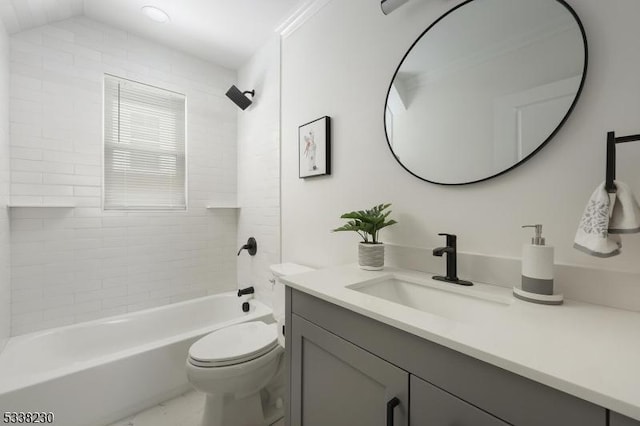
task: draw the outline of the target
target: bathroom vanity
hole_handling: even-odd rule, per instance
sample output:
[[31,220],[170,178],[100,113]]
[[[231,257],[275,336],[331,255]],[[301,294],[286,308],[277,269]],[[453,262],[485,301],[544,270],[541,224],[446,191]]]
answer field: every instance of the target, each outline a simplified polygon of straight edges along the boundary
[[[634,328],[640,324],[640,315],[628,312],[569,301],[564,307],[536,306],[511,298],[507,289],[477,284],[475,290],[452,288],[453,294],[441,283],[430,284],[428,274],[390,269],[379,272],[360,271],[356,266],[343,266],[287,278],[287,351],[289,363],[289,405],[286,413],[289,426],[340,425],[462,425],[485,426],[513,425],[524,426],[639,426],[640,422],[615,412],[620,410],[638,419],[640,412],[640,396],[635,365],[623,365],[627,358],[612,362],[622,350],[637,351],[637,343],[610,351],[600,345],[615,344],[616,331],[603,336],[594,324],[603,321],[606,329],[635,319]],[[433,304],[419,302],[424,288]],[[583,352],[581,344],[594,347],[591,352],[576,356]],[[561,332],[576,331],[563,341]],[[630,368],[624,376],[616,377],[625,367]],[[609,353],[610,359],[598,355]]]

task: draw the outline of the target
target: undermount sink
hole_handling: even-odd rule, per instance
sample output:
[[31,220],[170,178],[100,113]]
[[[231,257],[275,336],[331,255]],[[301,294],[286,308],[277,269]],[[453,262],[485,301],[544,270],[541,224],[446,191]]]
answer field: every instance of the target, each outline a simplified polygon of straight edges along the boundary
[[484,320],[493,316],[509,306],[514,299],[492,286],[482,284],[471,287],[464,287],[454,284],[432,280],[431,277],[419,278],[404,276],[400,274],[391,274],[348,286],[347,288],[411,308],[450,319],[461,321],[473,321]]

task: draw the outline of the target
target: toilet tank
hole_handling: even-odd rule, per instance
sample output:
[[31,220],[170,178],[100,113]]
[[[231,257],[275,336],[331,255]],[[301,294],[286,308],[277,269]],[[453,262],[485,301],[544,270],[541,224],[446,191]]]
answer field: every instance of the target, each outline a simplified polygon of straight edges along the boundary
[[313,271],[316,269],[294,263],[282,263],[280,264],[275,264],[270,266],[270,270],[276,279],[283,276],[293,275],[295,274]]
[[273,288],[273,315],[278,325],[278,341],[284,348],[284,333],[285,311],[285,286],[281,283],[279,277],[286,276],[313,271],[316,269],[294,263],[282,263],[269,266],[273,276],[272,280]]

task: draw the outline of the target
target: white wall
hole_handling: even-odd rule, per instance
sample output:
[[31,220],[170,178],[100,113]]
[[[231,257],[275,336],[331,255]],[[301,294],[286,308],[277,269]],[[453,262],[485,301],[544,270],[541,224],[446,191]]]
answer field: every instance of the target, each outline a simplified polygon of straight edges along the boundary
[[258,245],[257,255],[251,257],[245,250],[238,258],[238,283],[241,288],[251,285],[256,287],[257,297],[269,304],[271,303],[271,286],[268,281],[270,277],[269,265],[280,262],[280,66],[280,37],[274,36],[238,71],[238,87],[242,90],[256,90],[254,102],[248,109],[239,113],[238,124],[238,200],[241,207],[239,214],[237,243],[239,247],[246,243],[247,238],[251,236],[256,238]]
[[[12,283],[12,333],[17,334],[146,308],[234,288],[236,277],[236,220],[234,212],[204,209],[210,201],[225,201],[236,197],[236,109],[223,95],[236,78],[235,72],[150,42],[85,18],[73,18],[11,36],[11,191],[13,203],[74,203],[74,209],[13,208],[11,217]],[[183,93],[187,95],[188,212],[106,212],[101,209],[102,107],[102,84],[105,72]]]
[[[380,13],[378,1],[352,0],[331,2],[282,43],[282,228],[283,259],[322,266],[356,261],[356,235],[333,234],[328,231],[340,224],[339,215],[348,210],[363,208],[382,202],[391,202],[399,224],[383,232],[383,240],[407,246],[428,248],[443,244],[438,232],[458,233],[460,251],[496,256],[520,257],[522,244],[528,240],[530,234],[520,229],[521,224],[544,223],[547,241],[556,247],[556,262],[631,273],[640,283],[640,235],[625,236],[622,255],[609,259],[592,258],[572,248],[575,231],[587,200],[596,185],[604,179],[606,131],[615,130],[621,135],[640,133],[640,59],[636,53],[640,31],[635,19],[640,13],[640,3],[633,0],[616,0],[609,2],[594,0],[570,1],[585,25],[589,43],[589,69],[582,97],[570,118],[554,140],[528,162],[507,174],[482,183],[458,187],[442,187],[423,182],[406,173],[393,159],[385,141],[383,122],[383,111],[388,84],[398,63],[414,39],[437,18],[460,1],[448,2],[417,1],[408,3],[387,17]],[[302,180],[297,177],[297,126],[324,115],[331,115],[333,127],[333,174],[329,177]],[[640,196],[640,144],[619,147],[618,177],[632,185]],[[601,283],[602,294],[617,291],[611,283]]]
[[2,23],[0,23],[0,352],[10,334],[10,234],[8,210],[6,206],[9,199],[10,160],[9,131],[9,38]]

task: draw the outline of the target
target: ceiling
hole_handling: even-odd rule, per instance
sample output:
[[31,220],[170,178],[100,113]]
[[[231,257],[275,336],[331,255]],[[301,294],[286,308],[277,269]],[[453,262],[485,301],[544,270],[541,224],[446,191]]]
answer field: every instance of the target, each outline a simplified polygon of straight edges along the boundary
[[[273,34],[273,30],[305,2],[301,0],[0,0],[0,17],[8,32],[12,34],[56,21],[83,15],[95,20],[169,46],[232,69],[238,69]],[[140,10],[144,5],[152,5],[160,8],[169,14],[171,21],[164,24],[157,24],[142,14]]]

